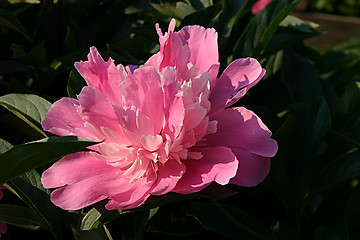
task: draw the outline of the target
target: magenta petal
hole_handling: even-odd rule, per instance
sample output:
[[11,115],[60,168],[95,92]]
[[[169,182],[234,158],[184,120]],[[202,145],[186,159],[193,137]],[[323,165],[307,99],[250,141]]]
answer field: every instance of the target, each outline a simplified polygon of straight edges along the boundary
[[73,135],[91,139],[96,141],[97,140],[84,126],[84,121],[81,117],[78,112],[79,107],[79,103],[77,100],[70,98],[62,98],[55,102],[50,108],[47,114],[47,118],[43,120],[42,125],[43,129],[54,134],[62,136]]
[[272,0],[259,0],[255,3],[254,3],[251,9],[252,14],[255,15],[259,13],[264,7],[269,4]]
[[[211,112],[213,112],[231,105],[244,95],[249,89],[253,86],[264,76],[265,72],[257,60],[252,58],[242,58],[234,61],[227,67],[218,79],[213,83],[209,99],[212,104],[212,108]],[[240,96],[236,94],[240,91]]]
[[197,160],[188,159],[184,162],[186,166],[186,171],[176,186],[172,191],[179,193],[191,193],[196,192],[204,188],[214,181],[222,185],[224,185],[228,183],[230,179],[234,177],[236,173],[238,165],[238,161],[236,157],[229,148],[218,146],[220,147],[204,148],[200,148],[194,149],[194,151],[201,152],[203,156],[201,159]]
[[210,68],[214,68],[213,65],[218,63],[218,53],[217,34],[216,30],[212,28],[206,29],[201,26],[193,25],[195,26],[187,26],[183,28],[178,32],[187,43],[190,47],[191,53],[189,61],[193,64],[197,66],[197,75],[204,72],[208,72]]
[[278,149],[277,142],[270,138],[272,133],[255,113],[242,107],[232,108],[219,111],[211,115],[211,120],[215,120],[218,121],[217,128],[217,133],[206,135],[207,143],[212,146],[225,146],[231,148],[231,149],[236,148],[242,149],[261,156],[269,157],[273,157],[276,153]]
[[7,225],[3,222],[0,221],[0,234],[1,232],[0,236],[1,238],[1,234],[5,234],[7,230]]
[[41,179],[42,183],[45,188],[53,188],[60,187],[66,185],[70,185],[75,184],[88,178],[98,176],[104,173],[111,173],[111,172],[115,174],[115,170],[104,162],[100,160],[95,157],[89,152],[76,152],[78,153],[71,154],[64,157],[62,159],[55,163],[42,174]]
[[230,180],[230,183],[235,184],[241,186],[251,187],[256,185],[263,181],[268,174],[270,170],[270,158],[261,156],[239,149],[231,149],[236,156],[239,161],[239,165],[237,173],[234,178]]

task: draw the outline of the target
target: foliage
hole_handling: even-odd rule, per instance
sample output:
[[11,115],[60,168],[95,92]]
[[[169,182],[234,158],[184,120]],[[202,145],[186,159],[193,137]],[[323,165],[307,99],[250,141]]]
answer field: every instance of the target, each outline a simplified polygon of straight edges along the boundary
[[360,2],[357,0],[309,0],[309,9],[312,11],[319,11],[329,13],[338,14],[347,16],[360,17]]
[[[360,175],[360,71],[359,37],[322,54],[304,45],[303,40],[320,34],[310,23],[288,15],[299,1],[282,0],[272,2],[256,16],[251,15],[252,0],[232,1],[201,0],[171,1],[121,0],[85,1],[1,1],[0,2],[0,95],[0,128],[0,180],[7,188],[0,205],[0,220],[10,225],[3,239],[19,239],[23,234],[40,239],[171,239],[319,239],[360,239],[359,205],[360,195],[359,179]],[[103,203],[77,211],[62,211],[50,202],[49,191],[42,187],[39,173],[60,157],[95,143],[82,139],[50,136],[42,130],[40,124],[52,102],[67,94],[73,98],[85,83],[73,68],[74,62],[85,58],[90,46],[96,46],[106,58],[111,56],[117,64],[141,64],[160,48],[154,25],[157,21],[164,30],[173,16],[177,21],[177,28],[194,23],[215,28],[219,34],[220,59],[222,68],[234,59],[249,56],[256,57],[267,70],[267,76],[238,103],[256,112],[271,130],[279,144],[279,152],[272,160],[271,172],[265,181],[253,189],[228,185],[228,190],[219,195],[218,186],[214,185],[200,193],[191,195],[170,194],[152,198],[138,209],[105,211]]]

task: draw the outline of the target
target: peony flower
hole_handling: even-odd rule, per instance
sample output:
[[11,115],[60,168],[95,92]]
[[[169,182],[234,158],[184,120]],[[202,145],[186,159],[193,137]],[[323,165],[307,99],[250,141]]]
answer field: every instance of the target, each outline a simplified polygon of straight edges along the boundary
[[[0,238],[1,236],[1,235],[6,233],[7,229],[7,225],[3,222],[0,221]],[[3,186],[0,186],[0,201],[1,200],[3,196],[3,194],[1,190],[2,189],[7,189]]]
[[257,14],[272,1],[270,0],[259,0],[254,4],[253,5],[251,10],[253,15],[256,15]]
[[200,26],[188,26],[174,33],[175,20],[171,20],[167,33],[163,34],[157,24],[156,28],[161,46],[159,52],[154,55],[143,65],[138,67],[115,65],[112,58],[105,62],[94,46],[91,48],[87,61],[76,62],[75,67],[86,81],[88,86],[84,87],[76,99],[62,98],[53,104],[42,124],[45,130],[61,136],[74,135],[102,142],[90,148],[92,151],[77,152],[66,156],[54,164],[42,174],[42,182],[45,188],[57,188],[50,196],[54,204],[64,209],[79,209],[108,198],[107,209],[125,209],[134,208],[142,204],[152,195],[161,195],[171,192],[184,194],[197,192],[214,182],[223,185],[230,183],[242,186],[254,186],[263,181],[269,172],[270,160],[277,151],[277,143],[271,138],[271,132],[253,112],[242,107],[228,108],[241,97],[264,76],[265,72],[256,59],[250,58],[238,59],[231,63],[217,79],[219,67],[217,41],[217,32],[213,29],[206,29]]

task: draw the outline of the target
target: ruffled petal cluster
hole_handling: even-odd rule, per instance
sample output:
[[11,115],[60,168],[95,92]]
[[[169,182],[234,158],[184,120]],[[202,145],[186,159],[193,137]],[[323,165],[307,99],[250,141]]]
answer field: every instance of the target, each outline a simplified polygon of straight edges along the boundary
[[107,209],[125,209],[134,208],[144,203],[149,196],[174,192],[183,194],[197,192],[213,182],[223,185],[231,183],[243,186],[254,186],[264,180],[270,169],[270,157],[274,156],[277,150],[277,142],[271,139],[271,132],[253,112],[244,108],[227,108],[240,98],[265,75],[265,71],[255,59],[251,58],[234,60],[217,79],[219,69],[217,39],[217,32],[213,29],[206,29],[200,26],[188,26],[175,33],[175,20],[172,20],[165,35],[156,24],[160,45],[160,51],[154,55],[142,66],[131,66],[115,65],[113,60],[104,61],[95,47],[91,47],[88,60],[75,63],[75,67],[88,84],[75,99],[64,97],[53,104],[42,124],[45,130],[61,136],[73,135],[87,138],[101,143],[89,148],[93,151],[84,151],[68,155],[54,164],[42,174],[42,182],[45,188],[57,188],[51,195],[52,202],[64,209],[79,209],[108,198]]

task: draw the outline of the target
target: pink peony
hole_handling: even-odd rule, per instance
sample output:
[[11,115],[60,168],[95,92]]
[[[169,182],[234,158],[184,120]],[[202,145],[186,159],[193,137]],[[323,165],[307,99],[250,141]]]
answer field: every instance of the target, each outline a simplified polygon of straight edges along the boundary
[[251,10],[253,15],[254,15],[258,14],[261,10],[269,4],[272,0],[259,0],[253,5]]
[[[7,225],[3,222],[0,221],[0,238],[1,236],[1,235],[6,233],[7,229]],[[7,189],[3,186],[0,186],[0,201],[1,200],[3,196],[3,194],[1,190],[2,189]]]
[[116,66],[111,58],[106,63],[93,46],[88,56],[88,61],[75,63],[76,68],[88,84],[78,96],[78,100],[70,98],[63,98],[53,104],[42,124],[45,130],[61,136],[74,135],[102,142],[87,151],[69,154],[54,164],[42,174],[42,182],[45,188],[58,188],[51,193],[52,202],[64,209],[79,209],[108,198],[107,209],[127,209],[139,206],[151,195],[161,195],[170,192],[183,193],[194,193],[204,188],[214,181],[222,185],[229,183],[245,186],[255,186],[267,176],[270,166],[270,159],[277,151],[277,143],[270,138],[271,132],[253,112],[242,107],[224,109],[240,98],[265,75],[265,71],[254,58],[238,59],[231,63],[218,79],[217,77],[219,66],[218,58],[217,33],[214,29],[206,29],[200,26],[188,26],[174,33],[175,19],[169,25],[168,32],[163,35],[158,25],[156,27],[160,40],[161,50],[149,59],[143,66],[133,67]]

